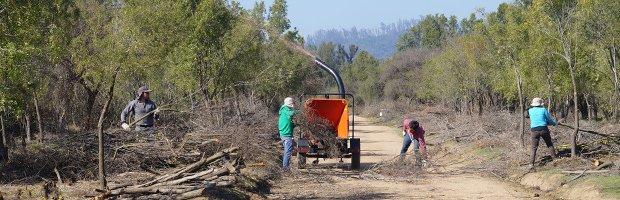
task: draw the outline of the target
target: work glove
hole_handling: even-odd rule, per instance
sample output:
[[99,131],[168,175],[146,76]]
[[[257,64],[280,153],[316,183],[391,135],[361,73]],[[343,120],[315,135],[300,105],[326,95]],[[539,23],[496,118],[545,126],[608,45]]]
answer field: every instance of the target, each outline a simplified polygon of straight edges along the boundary
[[122,123],[121,126],[124,130],[129,131],[130,129],[130,128],[129,124],[125,123]]

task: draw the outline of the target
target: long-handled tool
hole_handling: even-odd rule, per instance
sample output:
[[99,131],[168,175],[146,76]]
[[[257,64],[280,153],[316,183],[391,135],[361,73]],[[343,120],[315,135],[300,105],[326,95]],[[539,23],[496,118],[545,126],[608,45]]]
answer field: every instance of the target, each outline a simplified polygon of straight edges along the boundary
[[[620,139],[620,135],[611,134],[607,134],[596,132],[597,131],[585,130],[580,128],[577,130],[588,133],[605,137],[612,138]],[[574,127],[573,126],[562,123],[558,123],[559,126],[562,126],[567,128],[574,129]]]

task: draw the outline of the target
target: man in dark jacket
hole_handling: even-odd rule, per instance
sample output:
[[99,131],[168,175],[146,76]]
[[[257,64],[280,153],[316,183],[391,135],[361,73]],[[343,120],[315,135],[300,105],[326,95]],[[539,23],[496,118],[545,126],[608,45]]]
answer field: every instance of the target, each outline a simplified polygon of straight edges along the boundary
[[[150,91],[147,86],[143,86],[139,88],[135,99],[129,102],[123,110],[120,117],[121,123],[121,127],[125,130],[130,130],[131,126],[127,123],[128,115],[133,114],[135,120],[141,120],[135,123],[136,127],[135,128],[136,131],[144,131],[151,130],[154,124],[155,119],[157,118],[157,114],[159,110],[153,101],[150,100]],[[148,114],[145,118],[144,116]]]

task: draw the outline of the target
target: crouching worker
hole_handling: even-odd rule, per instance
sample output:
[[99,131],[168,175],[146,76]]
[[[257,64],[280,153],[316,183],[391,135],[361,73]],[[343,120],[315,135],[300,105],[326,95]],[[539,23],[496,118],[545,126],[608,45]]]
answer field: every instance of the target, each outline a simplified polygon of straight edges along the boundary
[[403,122],[403,138],[404,136],[403,145],[400,154],[400,159],[403,160],[410,145],[413,143],[413,148],[414,154],[416,158],[416,163],[419,164],[425,165],[427,157],[426,150],[426,145],[424,137],[425,132],[423,128],[419,124],[418,122],[409,118],[405,118]]
[[544,106],[543,100],[540,98],[533,98],[531,105],[532,107],[528,109],[528,114],[530,119],[531,135],[532,142],[531,145],[531,155],[529,167],[531,170],[534,166],[536,156],[537,148],[538,148],[541,137],[544,141],[552,158],[556,158],[556,154],[555,151],[550,134],[550,132],[547,126],[550,125],[557,126],[557,122],[553,119],[548,111]]
[[[154,121],[158,118],[157,113],[158,115],[159,110],[155,104],[150,98],[150,91],[147,86],[143,86],[138,89],[135,99],[129,102],[123,110],[120,117],[121,123],[121,127],[125,130],[130,130],[130,126],[127,122],[128,116],[133,115],[135,120],[140,120],[134,124],[137,126],[135,128],[136,131],[140,131],[149,132],[153,130]],[[148,114],[148,116],[144,116]]]
[[283,149],[282,166],[284,170],[290,170],[290,159],[292,155],[294,146],[293,131],[295,126],[293,122],[293,116],[298,113],[294,108],[295,106],[293,98],[288,97],[284,99],[284,102],[279,111],[279,117],[278,124],[279,134],[283,144]]

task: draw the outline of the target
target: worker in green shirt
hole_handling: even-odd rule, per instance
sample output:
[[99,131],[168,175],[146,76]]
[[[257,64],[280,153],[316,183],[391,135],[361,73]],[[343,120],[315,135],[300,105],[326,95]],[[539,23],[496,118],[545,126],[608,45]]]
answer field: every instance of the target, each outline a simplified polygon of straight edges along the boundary
[[299,112],[294,109],[295,107],[293,98],[288,97],[284,99],[284,104],[280,107],[279,114],[278,126],[279,132],[280,137],[283,143],[283,166],[282,164],[284,170],[289,170],[290,160],[291,156],[293,152],[293,146],[294,142],[293,137],[293,131],[295,126],[293,122],[293,116]]

